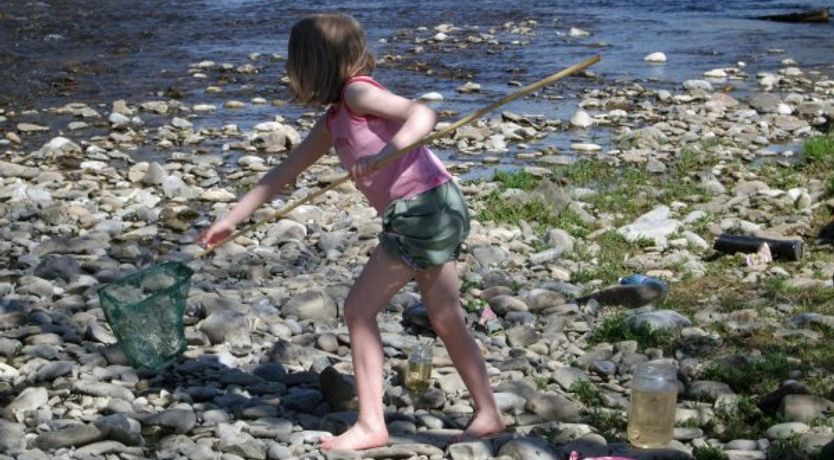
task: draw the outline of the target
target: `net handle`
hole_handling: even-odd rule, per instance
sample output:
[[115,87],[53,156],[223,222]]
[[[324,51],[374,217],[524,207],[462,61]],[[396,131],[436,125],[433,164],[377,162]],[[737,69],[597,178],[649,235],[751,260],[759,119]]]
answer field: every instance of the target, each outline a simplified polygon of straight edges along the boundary
[[[573,65],[518,90],[460,119],[443,129],[427,136],[395,152],[386,158],[376,162],[373,167],[378,170],[394,160],[418,147],[428,144],[449,134],[464,125],[468,124],[501,106],[532,93],[563,78],[583,70],[601,61],[601,55],[596,55],[582,62]],[[348,173],[323,188],[318,190],[294,202],[286,205],[265,219],[246,225],[239,230],[231,234],[216,244],[208,247],[196,255],[196,258],[202,258],[212,253],[215,249],[232,240],[264,224],[284,216],[293,210],[302,205],[310,202],[350,180],[352,176]]]

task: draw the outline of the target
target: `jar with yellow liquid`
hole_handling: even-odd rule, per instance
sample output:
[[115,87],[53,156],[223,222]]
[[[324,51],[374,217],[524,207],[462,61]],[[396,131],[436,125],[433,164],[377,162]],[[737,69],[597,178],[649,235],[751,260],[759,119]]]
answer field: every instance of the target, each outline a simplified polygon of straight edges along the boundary
[[636,370],[632,383],[632,389],[628,417],[628,424],[627,433],[629,441],[632,445],[642,448],[659,448],[668,445],[673,438],[677,393],[677,381],[675,368],[665,361],[656,360],[641,364]]
[[405,374],[405,386],[410,390],[419,392],[423,392],[429,388],[431,379],[432,363],[432,354],[433,342],[422,342],[418,341],[411,349],[408,359],[407,368]]

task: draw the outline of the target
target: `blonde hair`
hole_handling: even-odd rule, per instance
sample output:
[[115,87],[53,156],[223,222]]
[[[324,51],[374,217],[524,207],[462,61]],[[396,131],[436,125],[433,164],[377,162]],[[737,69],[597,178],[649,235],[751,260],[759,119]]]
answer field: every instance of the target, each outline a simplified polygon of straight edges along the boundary
[[368,49],[365,33],[358,21],[349,15],[341,14],[316,14],[302,19],[293,26],[290,34],[287,67],[290,86],[297,102],[308,104],[325,104],[338,102],[343,83],[347,78],[360,74],[369,74],[375,69],[375,61]]

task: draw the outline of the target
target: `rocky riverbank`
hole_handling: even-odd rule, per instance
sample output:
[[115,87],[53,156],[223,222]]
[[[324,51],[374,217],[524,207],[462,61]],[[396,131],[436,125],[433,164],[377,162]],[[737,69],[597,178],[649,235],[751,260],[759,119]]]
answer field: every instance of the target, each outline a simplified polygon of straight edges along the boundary
[[[0,330],[1,458],[255,458],[566,458],[574,450],[587,457],[614,453],[641,458],[798,458],[834,449],[832,315],[834,256],[817,238],[832,210],[834,139],[820,131],[834,116],[834,80],[830,72],[805,69],[787,57],[781,68],[757,75],[746,74],[744,66],[716,69],[671,90],[591,78],[569,121],[507,111],[463,128],[434,147],[477,159],[449,165],[458,172],[497,161],[510,146],[526,164],[519,172],[461,184],[476,218],[460,262],[464,307],[483,351],[509,429],[506,435],[487,441],[451,443],[473,412],[466,391],[442,347],[436,347],[432,387],[421,395],[404,391],[399,371],[418,334],[430,335],[415,285],[406,286],[380,316],[386,360],[386,405],[392,444],[362,453],[320,453],[315,445],[323,433],[338,433],[352,422],[354,403],[348,337],[339,309],[379,232],[381,223],[352,185],[345,185],[319,200],[226,245],[209,258],[190,261],[195,273],[185,315],[188,348],[182,361],[158,373],[129,368],[99,308],[96,288],[158,260],[191,260],[200,249],[192,243],[196,231],[222,213],[308,131],[315,116],[266,118],[249,131],[234,124],[195,128],[201,114],[269,103],[263,99],[187,104],[175,99],[116,101],[105,107],[78,103],[32,112],[0,111],[3,132],[0,192]],[[634,366],[653,358],[665,358],[677,367],[680,388],[674,441],[666,449],[642,452],[627,446],[625,413]],[[723,232],[804,239],[807,249],[799,261],[752,259],[712,252],[712,240]],[[293,189],[256,214],[258,219],[342,175],[336,159],[328,156],[302,175]],[[635,289],[599,294],[633,271],[659,277],[670,285],[664,297]],[[455,46],[456,40],[490,46],[489,36],[456,37],[454,28],[440,28],[420,46]],[[255,67],[228,68],[204,61],[188,70],[197,79],[223,72],[251,73]],[[544,144],[553,136],[573,139],[569,152]],[[144,162],[130,154],[153,149],[164,160]],[[597,132],[610,133],[611,144],[594,142]],[[478,91],[477,82],[460,86],[460,92]],[[488,307],[498,320],[482,322]],[[207,92],[222,95],[221,87],[208,85]]]

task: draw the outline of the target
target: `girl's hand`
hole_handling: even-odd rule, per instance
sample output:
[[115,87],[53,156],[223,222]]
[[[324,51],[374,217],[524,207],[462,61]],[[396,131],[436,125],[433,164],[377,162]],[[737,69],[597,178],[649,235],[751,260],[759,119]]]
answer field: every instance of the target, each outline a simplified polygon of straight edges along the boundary
[[204,230],[196,237],[196,242],[206,247],[212,247],[224,240],[227,237],[235,230],[235,226],[225,220],[219,220],[213,224],[210,228]]
[[380,160],[380,155],[377,154],[364,157],[355,162],[350,171],[350,173],[354,180],[364,177],[371,174],[379,169],[376,163]]

